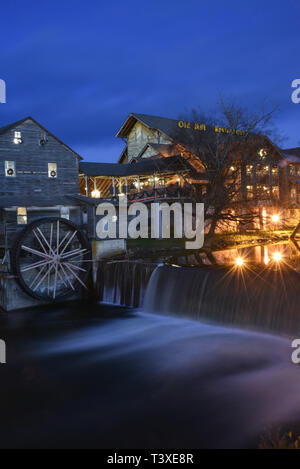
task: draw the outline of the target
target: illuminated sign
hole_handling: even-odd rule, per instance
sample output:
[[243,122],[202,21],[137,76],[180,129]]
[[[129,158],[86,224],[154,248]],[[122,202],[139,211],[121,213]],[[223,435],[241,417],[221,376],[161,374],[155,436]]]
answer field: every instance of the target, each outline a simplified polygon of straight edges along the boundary
[[[201,131],[206,131],[209,127],[205,124],[201,123],[194,123],[187,121],[178,121],[178,127],[181,128],[196,130]],[[238,135],[245,135],[245,131],[240,130],[236,129],[232,129],[216,126],[214,126],[213,131],[217,133],[233,134]]]

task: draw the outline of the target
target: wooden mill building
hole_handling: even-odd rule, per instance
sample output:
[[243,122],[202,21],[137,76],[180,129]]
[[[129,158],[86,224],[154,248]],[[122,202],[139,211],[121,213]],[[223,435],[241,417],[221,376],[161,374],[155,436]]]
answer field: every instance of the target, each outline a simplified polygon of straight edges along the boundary
[[[188,187],[192,184],[196,184],[205,195],[207,189],[208,181],[200,160],[194,158],[188,142],[193,140],[195,134],[209,131],[205,125],[149,115],[133,113],[129,115],[121,127],[116,136],[124,141],[125,145],[117,163],[113,164],[93,163],[80,162],[80,191],[83,196],[102,198],[114,197],[120,194],[126,194],[129,198],[135,200],[146,199],[153,200],[158,196],[172,198],[176,193],[178,198],[188,198]],[[265,137],[261,137],[261,146],[254,145],[253,151],[237,159],[236,163],[240,172],[240,198],[243,203],[247,201],[251,207],[257,206],[262,213],[266,208],[277,211],[279,206],[285,210],[286,217],[299,218],[300,200],[300,148],[280,149]],[[217,128],[213,130],[220,132],[225,130]],[[243,133],[237,131],[238,136]]]
[[[85,162],[80,155],[30,116],[0,129],[0,244],[2,263],[2,273],[0,277],[0,306],[9,310],[8,291],[12,291],[10,298],[17,298],[16,279],[23,290],[35,299],[48,301],[74,294],[84,287],[89,270],[90,241],[96,241],[95,218],[96,208],[102,201],[110,201],[118,205],[119,198],[126,195],[129,204],[136,201],[145,202],[184,202],[193,200],[192,189],[196,186],[204,202],[209,186],[209,178],[199,158],[196,163],[188,143],[195,133],[207,132],[206,125],[140,114],[130,114],[116,135],[126,143],[117,163]],[[299,221],[300,199],[300,148],[281,149],[264,137],[259,149],[233,160],[241,181],[240,201],[247,202],[263,213],[279,207],[286,219]],[[225,129],[214,129],[223,133]],[[14,286],[8,289],[9,282]]]

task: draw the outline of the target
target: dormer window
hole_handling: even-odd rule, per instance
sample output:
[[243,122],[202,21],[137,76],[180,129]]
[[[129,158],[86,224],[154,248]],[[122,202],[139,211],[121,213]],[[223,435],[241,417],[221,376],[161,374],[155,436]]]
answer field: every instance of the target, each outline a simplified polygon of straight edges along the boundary
[[14,140],[13,140],[15,144],[20,144],[22,143],[22,139],[21,132],[19,131],[15,131],[14,134]]

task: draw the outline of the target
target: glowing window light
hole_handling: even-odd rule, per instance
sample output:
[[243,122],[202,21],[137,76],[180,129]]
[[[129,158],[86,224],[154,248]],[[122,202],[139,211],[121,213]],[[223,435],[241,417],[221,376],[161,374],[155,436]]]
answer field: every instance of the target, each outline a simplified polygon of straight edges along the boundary
[[238,266],[242,266],[244,264],[244,260],[243,258],[239,256],[236,260],[236,265]]
[[97,188],[96,181],[94,178],[94,188],[92,192],[91,193],[91,197],[94,198],[100,198],[100,192]]
[[270,260],[268,253],[267,247],[266,249],[265,247],[264,257],[264,261],[265,265],[268,265]]
[[267,150],[263,148],[259,150],[258,153],[258,154],[261,158],[265,158],[267,154]]
[[278,214],[274,214],[271,219],[273,221],[271,222],[278,223],[280,220],[280,216]]
[[275,252],[273,255],[273,257],[274,261],[279,262],[280,262],[282,258],[282,254],[279,252]]
[[23,142],[22,141],[21,132],[19,131],[15,131],[14,134],[14,140],[13,140],[15,144],[19,144]]

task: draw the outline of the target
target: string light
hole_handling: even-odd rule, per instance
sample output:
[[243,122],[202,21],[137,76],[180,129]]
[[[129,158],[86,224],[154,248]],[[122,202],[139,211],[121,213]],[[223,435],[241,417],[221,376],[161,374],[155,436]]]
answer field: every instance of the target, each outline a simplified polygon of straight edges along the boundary
[[245,263],[244,262],[243,258],[239,256],[236,260],[236,264],[237,266],[241,266]]

